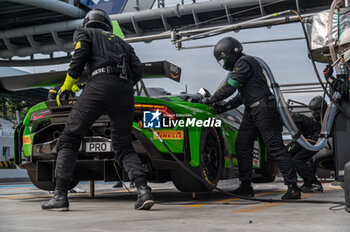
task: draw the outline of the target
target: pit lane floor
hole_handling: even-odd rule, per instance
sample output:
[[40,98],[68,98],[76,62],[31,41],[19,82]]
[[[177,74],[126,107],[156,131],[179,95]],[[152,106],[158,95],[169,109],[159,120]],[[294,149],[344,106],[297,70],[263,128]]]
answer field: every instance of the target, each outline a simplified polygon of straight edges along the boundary
[[[155,198],[158,202],[150,211],[137,211],[133,209],[134,200],[124,188],[116,189],[112,188],[113,183],[96,182],[95,188],[96,190],[95,197],[91,198],[88,193],[70,193],[70,212],[60,212],[42,211],[40,205],[52,196],[48,192],[37,189],[29,183],[23,184],[7,184],[0,185],[0,231],[84,231],[183,231],[266,231],[270,232],[307,231],[345,232],[350,230],[350,214],[346,212],[342,206],[331,209],[332,204],[258,203],[233,198],[216,191],[209,193],[203,193],[197,194],[197,199],[193,199],[191,193],[182,193],[176,190],[171,182],[160,184],[150,184]],[[285,187],[281,181],[266,184],[254,184],[256,196],[269,199],[279,199],[285,191]],[[334,186],[330,183],[324,183],[325,192],[320,194],[304,194],[302,198],[310,200],[321,200],[344,201],[344,190],[338,186]],[[220,182],[219,187],[228,190],[232,190],[238,186],[237,180],[226,180]],[[88,182],[78,185],[84,189],[89,190]]]

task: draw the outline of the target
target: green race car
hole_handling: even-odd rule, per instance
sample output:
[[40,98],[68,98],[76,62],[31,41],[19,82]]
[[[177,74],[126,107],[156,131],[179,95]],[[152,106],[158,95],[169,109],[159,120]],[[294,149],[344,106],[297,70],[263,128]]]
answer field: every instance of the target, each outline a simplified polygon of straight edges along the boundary
[[[240,111],[234,109],[219,115],[209,106],[198,103],[202,97],[198,94],[180,94],[178,95],[163,95],[155,97],[135,96],[135,110],[132,135],[134,149],[140,156],[149,181],[158,182],[172,181],[178,190],[185,192],[192,192],[211,191],[220,179],[236,178],[238,173],[235,146],[235,141],[242,117]],[[57,140],[64,128],[65,122],[76,99],[72,98],[64,101],[62,107],[58,107],[55,101],[42,102],[32,107],[21,124],[15,129],[15,162],[21,168],[27,169],[29,177],[36,187],[46,190],[53,190],[55,185],[54,171],[57,153],[56,146]],[[82,142],[71,187],[75,186],[79,181],[96,180],[112,181],[119,180],[119,176],[126,181],[127,177],[122,168],[118,167],[116,172],[114,165],[114,154],[111,142],[111,130],[110,121],[107,115],[102,115],[92,126]],[[273,181],[278,170],[275,162],[269,155],[262,141],[258,137],[254,147],[253,156],[254,182],[269,182]],[[148,127],[153,127],[158,134],[173,153],[183,162],[203,179],[204,183],[196,179],[187,172],[174,160],[165,147]],[[167,62],[161,62],[163,76],[179,81],[181,69]],[[147,90],[143,83],[135,89],[138,94]],[[155,70],[145,68],[145,75],[155,75]]]

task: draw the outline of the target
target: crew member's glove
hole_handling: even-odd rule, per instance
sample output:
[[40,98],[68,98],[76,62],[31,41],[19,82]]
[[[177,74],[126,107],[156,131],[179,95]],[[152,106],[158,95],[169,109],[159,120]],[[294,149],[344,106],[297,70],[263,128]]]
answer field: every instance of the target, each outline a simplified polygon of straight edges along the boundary
[[72,90],[70,90],[74,93],[78,92],[85,86],[82,84],[77,84],[79,85],[75,84],[72,86]]
[[203,97],[200,102],[200,103],[204,104],[209,105],[212,103],[214,102],[212,102],[210,97]]
[[331,83],[332,81],[333,83],[334,77],[332,76],[333,72],[333,68],[332,66],[328,64],[323,71],[323,74],[326,80]]
[[61,102],[61,98],[65,96],[67,100],[67,97],[68,99],[70,93],[72,92],[72,88],[75,83],[79,80],[78,78],[76,79],[72,77],[67,73],[66,78],[63,85],[61,87],[58,92],[56,97],[56,101],[58,106],[62,106]]
[[231,108],[226,104],[214,104],[211,106],[214,111],[218,114],[224,113],[225,112],[229,110]]

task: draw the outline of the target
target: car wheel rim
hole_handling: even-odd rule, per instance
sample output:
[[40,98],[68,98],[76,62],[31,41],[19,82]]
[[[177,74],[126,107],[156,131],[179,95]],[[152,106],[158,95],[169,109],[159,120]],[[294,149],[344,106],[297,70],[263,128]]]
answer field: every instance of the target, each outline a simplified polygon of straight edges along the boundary
[[216,182],[219,169],[219,147],[217,142],[217,138],[212,134],[209,134],[205,143],[204,150],[202,157],[203,158],[202,163],[203,171],[205,171],[207,175],[206,175],[209,179],[212,182]]

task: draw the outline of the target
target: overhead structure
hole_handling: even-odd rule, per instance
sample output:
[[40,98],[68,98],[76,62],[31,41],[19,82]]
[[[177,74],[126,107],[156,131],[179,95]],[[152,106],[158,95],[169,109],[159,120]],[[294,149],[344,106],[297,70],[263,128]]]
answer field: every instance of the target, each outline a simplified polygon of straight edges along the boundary
[[0,58],[9,59],[15,56],[21,57],[32,56],[35,54],[51,54],[55,51],[61,51],[70,52],[72,49],[72,34],[74,30],[80,26],[81,19],[85,16],[87,9],[71,0],[62,1],[58,0],[0,0]]
[[[72,48],[72,38],[74,30],[82,25],[82,19],[89,8],[83,2],[104,2],[100,4],[112,4],[117,1],[120,7],[124,3],[120,13],[111,15],[112,19],[118,21],[125,35],[128,42],[148,41],[167,38],[177,39],[183,36],[191,36],[196,33],[203,32],[219,26],[232,25],[265,15],[289,9],[294,9],[306,14],[320,11],[329,8],[332,0],[320,0],[316,1],[308,0],[219,0],[203,1],[184,4],[184,0],[179,0],[176,6],[167,7],[166,0],[158,0],[158,4],[151,9],[147,9],[154,4],[156,0],[131,0],[127,1],[113,0],[108,1],[66,0],[0,0],[0,58],[5,59],[0,61],[0,65],[23,65],[34,64],[41,65],[52,62],[67,62]],[[283,17],[284,21],[259,21],[252,24],[239,26],[235,30],[254,27],[274,25],[291,21],[296,19]],[[33,61],[33,56],[38,53],[51,55],[48,60]],[[56,58],[52,54],[57,51],[67,52],[67,57]],[[10,60],[14,57],[32,57],[24,61]]]
[[210,0],[191,4],[177,4],[176,6],[153,9],[136,12],[129,12],[111,16],[112,19],[116,19],[124,30],[127,38],[145,35],[152,35],[161,33],[172,29],[179,30],[186,30],[211,27],[236,23],[240,22],[268,14],[290,9],[298,10],[303,13],[309,13],[326,9],[328,8],[332,1],[330,0],[320,0],[316,1],[306,0],[301,1],[297,0],[215,0],[209,1]]
[[10,99],[13,101],[19,102],[24,101],[30,105],[34,105],[46,100],[47,100],[48,92],[48,90],[44,88],[35,88],[37,89],[32,89],[17,91],[16,92],[6,91],[1,90],[0,93],[0,98],[5,98]]

